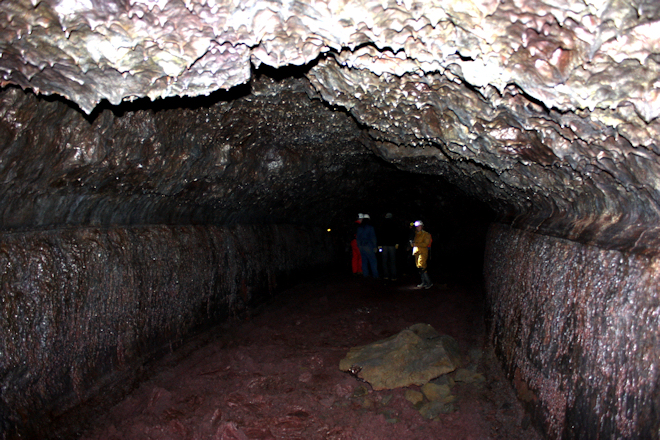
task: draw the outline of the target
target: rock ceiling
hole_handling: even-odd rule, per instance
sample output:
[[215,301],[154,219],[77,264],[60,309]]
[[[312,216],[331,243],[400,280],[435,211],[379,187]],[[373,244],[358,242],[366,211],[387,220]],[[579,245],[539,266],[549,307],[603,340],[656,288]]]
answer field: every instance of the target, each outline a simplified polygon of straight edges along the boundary
[[91,113],[103,99],[114,105],[141,97],[199,96],[249,83],[258,67],[304,66],[310,94],[349,112],[368,134],[372,151],[403,170],[442,175],[468,193],[490,203],[507,221],[525,228],[602,246],[654,255],[660,244],[660,2],[649,0],[627,2],[616,0],[530,0],[419,2],[411,0],[310,1],[120,0],[14,0],[0,4],[0,71],[2,86],[16,85],[45,95],[58,94],[77,104],[84,113]]

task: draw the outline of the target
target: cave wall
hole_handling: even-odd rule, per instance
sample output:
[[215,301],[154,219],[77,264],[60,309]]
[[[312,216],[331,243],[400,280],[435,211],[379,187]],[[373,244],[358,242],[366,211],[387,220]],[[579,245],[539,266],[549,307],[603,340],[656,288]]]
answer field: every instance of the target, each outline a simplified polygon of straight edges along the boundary
[[526,402],[538,425],[553,439],[657,439],[660,435],[660,264],[656,259],[588,246],[497,224],[490,228],[485,258],[486,285],[489,304],[491,338],[521,399]]
[[102,228],[88,227],[0,234],[0,283],[3,293],[0,314],[0,390],[0,438],[49,438],[53,428],[70,409],[113,387],[127,390],[139,377],[140,368],[144,363],[199,331],[229,320],[243,318],[250,308],[275,292],[279,285],[323,265],[329,265],[336,257],[336,250],[329,234],[318,229],[272,225],[268,226],[146,226]]
[[13,87],[0,89],[0,229],[27,229],[64,225],[217,224],[260,223],[327,224],[342,211],[348,200],[364,199],[379,179],[387,179],[387,171],[364,146],[358,125],[345,113],[333,111],[320,101],[310,99],[304,82],[292,78],[279,82],[266,78],[251,84],[250,90],[205,98],[161,102],[156,105],[149,102],[128,103],[121,107],[99,108],[94,115],[87,117],[63,100],[41,98]]

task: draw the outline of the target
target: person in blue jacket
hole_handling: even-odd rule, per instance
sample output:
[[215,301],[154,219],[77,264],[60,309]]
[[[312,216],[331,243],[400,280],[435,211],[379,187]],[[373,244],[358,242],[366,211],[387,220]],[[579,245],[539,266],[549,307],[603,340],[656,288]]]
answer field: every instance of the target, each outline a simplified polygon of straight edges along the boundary
[[362,222],[358,227],[356,238],[362,260],[362,268],[363,276],[366,277],[372,276],[375,280],[379,278],[376,256],[377,246],[377,241],[374,228],[371,224],[370,217],[368,214],[364,214]]
[[383,222],[379,229],[378,237],[379,243],[379,251],[382,247],[382,265],[381,267],[383,274],[385,280],[391,279],[396,281],[397,277],[396,252],[399,246],[399,241],[398,230],[394,222],[392,213],[387,213]]

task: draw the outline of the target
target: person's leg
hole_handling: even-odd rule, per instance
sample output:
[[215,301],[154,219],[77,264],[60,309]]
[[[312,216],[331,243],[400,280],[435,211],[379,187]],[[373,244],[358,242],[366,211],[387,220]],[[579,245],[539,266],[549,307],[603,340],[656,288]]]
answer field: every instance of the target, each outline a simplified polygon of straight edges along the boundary
[[368,277],[369,275],[369,268],[368,253],[366,248],[361,246],[359,249],[361,257],[362,273],[364,277]]
[[389,279],[391,275],[390,274],[390,269],[389,271],[390,265],[390,258],[389,251],[388,253],[389,247],[384,245],[382,254],[382,258],[383,266],[382,264],[384,278]]
[[430,279],[430,277],[428,273],[428,270],[424,270],[423,275],[423,279],[424,287],[427,289],[431,288],[433,285],[433,284]]
[[390,278],[395,279],[397,278],[396,261],[396,247],[394,246],[388,246],[387,249],[389,264],[389,272]]
[[421,284],[417,287],[427,287],[427,279],[430,281],[428,278],[427,269],[427,263],[428,251],[425,249],[420,249],[418,254],[417,261],[417,266],[420,271],[421,280]]
[[421,280],[420,284],[417,285],[418,288],[422,288],[425,287],[424,270],[420,268],[418,270],[420,274],[420,278]]
[[370,251],[369,253],[368,251],[369,264],[371,272],[371,276],[376,279],[379,277],[378,271],[377,264],[376,254],[372,251]]
[[424,280],[422,275],[423,273],[423,269],[422,264],[423,260],[421,254],[417,253],[419,254],[415,254],[414,259],[415,257],[415,264],[418,271],[420,275],[421,281],[422,282],[416,286],[419,288],[424,287]]

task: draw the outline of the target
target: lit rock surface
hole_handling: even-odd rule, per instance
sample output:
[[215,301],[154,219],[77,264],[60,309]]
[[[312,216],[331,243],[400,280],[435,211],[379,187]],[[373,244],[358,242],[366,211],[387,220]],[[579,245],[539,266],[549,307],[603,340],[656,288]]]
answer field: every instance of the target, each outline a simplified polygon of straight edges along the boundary
[[363,346],[351,348],[345,358],[341,360],[339,366],[340,370],[352,373],[370,384],[375,390],[392,389],[414,385],[421,386],[442,375],[454,371],[460,364],[460,354],[457,342],[449,336],[439,334],[434,328],[427,324],[416,324],[388,338]]
[[658,329],[660,325],[659,278],[658,260],[650,262],[643,257],[579,245],[573,242],[498,226],[492,228],[486,254],[486,276],[491,305],[496,348],[504,362],[521,400],[525,402],[542,426],[548,438],[579,439],[596,437],[624,439],[658,439],[660,426],[657,410],[660,400]]

